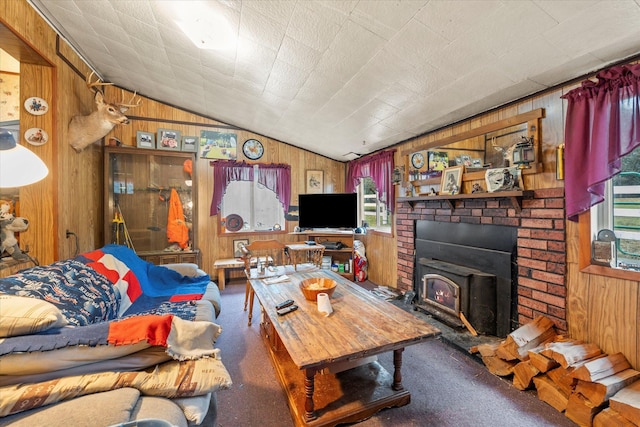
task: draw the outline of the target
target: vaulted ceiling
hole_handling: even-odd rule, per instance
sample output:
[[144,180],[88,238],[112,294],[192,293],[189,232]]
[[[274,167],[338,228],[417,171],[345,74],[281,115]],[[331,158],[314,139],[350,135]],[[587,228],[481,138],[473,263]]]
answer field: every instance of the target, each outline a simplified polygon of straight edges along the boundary
[[[143,95],[343,162],[378,150],[589,73],[640,53],[640,0],[544,1],[329,0],[325,1],[295,0],[190,1],[118,0],[28,0],[105,80]],[[218,11],[227,21],[236,40],[235,47],[225,50],[200,50],[178,26],[183,11],[198,3],[206,9]],[[192,26],[207,25],[211,33],[222,25],[196,21]]]

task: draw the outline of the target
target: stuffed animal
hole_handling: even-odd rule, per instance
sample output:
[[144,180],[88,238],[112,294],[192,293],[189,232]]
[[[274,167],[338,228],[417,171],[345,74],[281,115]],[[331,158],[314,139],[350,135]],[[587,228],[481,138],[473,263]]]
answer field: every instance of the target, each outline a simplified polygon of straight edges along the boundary
[[6,251],[13,259],[20,261],[28,260],[30,258],[19,248],[15,233],[19,232],[26,231],[28,227],[28,219],[21,217],[16,217],[12,214],[4,213],[2,218],[0,220],[0,258]]

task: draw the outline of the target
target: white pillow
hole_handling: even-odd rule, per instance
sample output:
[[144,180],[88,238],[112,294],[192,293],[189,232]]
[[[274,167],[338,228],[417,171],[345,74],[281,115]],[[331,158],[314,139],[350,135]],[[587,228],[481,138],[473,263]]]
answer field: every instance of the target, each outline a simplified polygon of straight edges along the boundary
[[61,311],[54,305],[46,301],[34,298],[17,296],[4,294],[0,294],[0,337],[7,337],[32,334],[56,327],[62,327],[68,324]]
[[204,420],[208,412],[212,395],[210,392],[205,395],[181,398],[170,399],[182,409],[188,421],[196,425],[200,425]]

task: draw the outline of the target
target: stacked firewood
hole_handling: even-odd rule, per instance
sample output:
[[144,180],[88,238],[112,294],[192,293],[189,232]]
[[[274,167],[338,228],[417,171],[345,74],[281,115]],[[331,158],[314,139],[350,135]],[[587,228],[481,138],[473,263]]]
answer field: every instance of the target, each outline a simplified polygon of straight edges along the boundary
[[491,373],[506,378],[512,377],[513,385],[520,390],[535,389],[539,399],[547,403],[580,426],[597,427],[615,426],[620,427],[640,427],[640,372],[633,369],[622,353],[606,354],[595,344],[571,339],[557,334],[553,322],[546,317],[542,316],[512,332],[500,343],[479,345],[471,349],[471,353],[478,353]]

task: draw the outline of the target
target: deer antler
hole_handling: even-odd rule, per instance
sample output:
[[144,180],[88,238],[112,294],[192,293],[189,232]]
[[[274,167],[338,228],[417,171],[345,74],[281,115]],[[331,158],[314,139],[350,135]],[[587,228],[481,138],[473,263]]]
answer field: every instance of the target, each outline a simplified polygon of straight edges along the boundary
[[113,85],[113,83],[107,83],[103,82],[99,79],[98,79],[94,82],[90,81],[95,73],[95,71],[92,71],[87,77],[85,81],[86,81],[87,87],[93,91],[100,90],[95,88],[108,85]]
[[137,94],[136,90],[128,103],[124,103],[124,90],[121,90],[121,102],[119,103],[114,103],[120,108],[133,108],[137,107],[142,103],[142,99],[138,98],[136,103],[134,105],[133,103],[136,98]]

